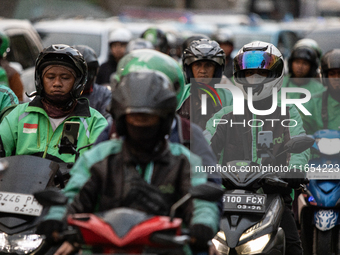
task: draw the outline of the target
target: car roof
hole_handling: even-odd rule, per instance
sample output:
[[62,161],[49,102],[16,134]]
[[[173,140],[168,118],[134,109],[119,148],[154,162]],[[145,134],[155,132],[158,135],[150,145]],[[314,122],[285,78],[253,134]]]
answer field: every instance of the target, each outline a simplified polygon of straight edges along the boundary
[[84,33],[100,34],[104,31],[108,31],[113,30],[121,26],[121,23],[113,21],[96,20],[76,19],[59,19],[55,20],[41,21],[34,23],[34,27],[40,32],[47,31],[71,33],[71,32]]

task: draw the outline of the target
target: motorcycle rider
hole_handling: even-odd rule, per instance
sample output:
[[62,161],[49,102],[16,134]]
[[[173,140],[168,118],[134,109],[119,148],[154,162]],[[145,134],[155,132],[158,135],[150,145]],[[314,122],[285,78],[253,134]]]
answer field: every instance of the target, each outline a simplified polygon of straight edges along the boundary
[[[225,54],[216,41],[206,39],[194,40],[188,48],[184,50],[182,59],[183,63],[183,68],[187,82],[192,82],[185,86],[185,90],[180,103],[177,109],[178,114],[183,117],[191,120],[191,122],[197,124],[204,130],[207,120],[209,119],[218,111],[223,107],[231,104],[232,100],[231,94],[225,89],[217,88],[215,91],[214,85],[219,83],[222,77],[225,63]],[[202,90],[208,90],[213,98],[207,96],[207,112],[205,116],[201,114],[201,95],[203,94]],[[196,107],[191,111],[191,105]]]
[[303,124],[307,134],[313,134],[317,131],[323,129],[339,130],[340,124],[339,113],[340,115],[340,84],[339,80],[340,74],[340,49],[334,49],[324,54],[321,59],[321,73],[323,85],[328,89],[321,94],[313,96],[310,101],[304,104],[305,108],[313,115],[307,116],[302,115]]
[[61,44],[55,44],[46,48],[38,55],[35,66],[35,82],[36,88],[35,97],[31,102],[17,105],[2,121],[0,127],[0,137],[2,140],[2,146],[4,150],[4,156],[19,155],[34,155],[53,160],[57,162],[74,162],[76,156],[69,154],[59,154],[58,149],[58,145],[60,142],[64,121],[75,121],[80,123],[78,139],[78,148],[94,142],[102,130],[107,126],[107,122],[103,116],[97,111],[90,107],[87,99],[79,99],[85,85],[87,74],[87,68],[86,63],[82,55],[75,49],[67,45]]
[[77,49],[83,56],[87,64],[88,70],[87,79],[82,96],[88,99],[91,107],[98,111],[107,119],[108,123],[112,123],[112,118],[111,114],[107,111],[107,107],[111,104],[111,96],[112,98],[111,91],[107,87],[96,84],[95,81],[98,72],[99,64],[97,56],[94,50],[90,47],[86,45],[76,45],[72,47]]
[[143,32],[140,37],[151,42],[156,50],[166,54],[169,54],[170,47],[169,46],[168,40],[165,32],[162,30],[158,28],[154,27],[150,27]]
[[[284,152],[284,144],[294,136],[305,134],[300,116],[294,105],[288,106],[286,115],[282,116],[280,106],[271,114],[263,116],[254,114],[248,109],[247,104],[248,88],[252,88],[252,102],[255,109],[260,110],[266,110],[272,107],[273,102],[272,98],[273,88],[281,89],[284,69],[284,63],[282,55],[278,49],[273,45],[269,43],[257,41],[243,46],[234,59],[234,73],[235,85],[241,89],[246,99],[244,101],[245,111],[244,115],[233,115],[233,106],[225,107],[211,118],[207,124],[207,137],[209,136],[212,148],[217,156],[224,150],[221,156],[223,165],[232,160],[248,160],[266,165],[272,165],[271,158],[258,158],[256,151],[257,131],[273,131],[273,154],[276,159],[276,165],[290,166],[291,168],[300,169],[299,165],[304,165],[308,162],[309,150],[299,154],[289,154]],[[281,193],[286,205],[281,224],[286,236],[286,254],[302,254],[301,243],[297,229],[291,210],[292,196],[289,196],[293,189],[289,188],[271,187],[264,187],[264,191],[269,193]],[[290,187],[297,188],[303,183],[305,174],[302,170],[293,175],[284,176]],[[283,119],[295,120],[296,125],[280,125]],[[213,124],[215,119],[222,119],[228,121],[225,125],[220,124],[216,125]],[[258,120],[250,126],[246,124],[251,120]],[[264,120],[273,119],[282,120],[273,122]]]
[[0,67],[2,67],[6,72],[8,80],[8,84],[11,89],[16,95],[21,103],[22,102],[23,102],[24,91],[24,87],[19,73],[12,67],[10,65],[7,59],[6,60],[7,55],[10,50],[10,40],[8,36],[3,32],[0,31]]
[[[118,70],[114,76],[113,82],[117,84],[121,79],[124,76],[135,70],[155,70],[164,73],[172,82],[175,85],[177,102],[179,102],[182,96],[185,84],[183,72],[181,68],[175,60],[169,56],[160,52],[153,50],[145,49],[143,50],[133,51],[122,58],[118,65]],[[203,130],[195,124],[188,121],[188,120],[181,117],[177,114],[175,114],[171,127],[171,131],[169,137],[170,142],[183,144],[193,153],[201,157],[203,166],[209,166],[216,165],[217,160],[209,145],[203,135]],[[108,126],[97,139],[96,143],[102,142],[109,139],[113,139],[117,137],[117,132],[115,124]],[[209,180],[219,184],[221,183],[219,176],[212,174],[209,176]],[[116,85],[112,85],[114,92]]]
[[124,56],[128,42],[132,39],[132,33],[126,28],[118,28],[112,32],[109,37],[109,46],[110,50],[109,57],[108,61],[102,64],[99,69],[96,80],[96,83],[100,85],[108,85],[110,82],[110,76],[116,71],[119,60]]
[[[304,41],[298,41],[294,46],[290,56],[288,59],[288,70],[289,74],[284,77],[282,87],[289,87],[294,88],[299,87],[304,88],[310,91],[312,96],[315,94],[319,94],[323,92],[325,88],[316,78],[320,60],[318,55],[320,54],[312,44]],[[300,93],[291,93],[291,92],[286,95],[287,98],[294,99],[304,97],[304,94]],[[278,97],[280,100],[280,91]]]
[[[153,214],[167,215],[170,206],[189,191],[189,187],[206,182],[206,176],[195,172],[194,165],[200,164],[200,158],[191,153],[182,145],[169,143],[165,137],[169,134],[177,104],[175,88],[166,75],[158,71],[146,71],[132,72],[122,77],[113,94],[112,103],[112,110],[116,123],[118,135],[125,139],[115,139],[100,143],[90,151],[82,155],[71,170],[71,178],[64,190],[67,197],[74,200],[67,208],[54,207],[39,228],[38,232],[50,237],[54,231],[58,229],[58,221],[67,214],[85,212],[104,211],[122,206],[141,210]],[[186,225],[190,227],[192,235],[197,241],[197,246],[204,246],[217,230],[219,213],[215,203],[199,200],[194,200],[185,205],[177,217],[181,217]],[[68,254],[73,248],[70,243],[65,242],[55,254]]]

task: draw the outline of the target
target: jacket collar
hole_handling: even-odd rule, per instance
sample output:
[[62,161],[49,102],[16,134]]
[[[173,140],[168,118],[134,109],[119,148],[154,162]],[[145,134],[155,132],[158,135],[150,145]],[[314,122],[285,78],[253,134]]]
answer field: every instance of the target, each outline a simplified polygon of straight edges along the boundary
[[[85,98],[80,98],[78,99],[77,100],[77,104],[74,110],[68,117],[76,116],[81,117],[91,117],[90,109],[88,100]],[[28,106],[31,107],[37,107],[43,109],[43,106],[41,102],[41,98],[40,96],[36,96],[29,104]]]
[[[167,140],[166,142],[165,149],[160,153],[153,158],[152,162],[162,163],[166,164],[170,164],[170,157],[171,151],[170,153],[169,144]],[[132,163],[138,165],[138,164],[127,147],[127,145],[125,141],[123,142],[122,151],[122,158],[124,163]]]

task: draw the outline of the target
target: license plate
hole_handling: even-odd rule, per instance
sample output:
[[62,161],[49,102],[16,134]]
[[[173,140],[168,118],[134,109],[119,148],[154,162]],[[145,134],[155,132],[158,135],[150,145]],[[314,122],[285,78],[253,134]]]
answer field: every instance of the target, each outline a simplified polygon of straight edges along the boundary
[[41,213],[43,208],[35,199],[33,195],[5,192],[0,191],[0,212],[29,215],[34,216],[40,216]]
[[248,212],[258,212],[262,213],[265,212],[266,194],[246,194],[248,195],[242,194],[225,194],[223,197],[223,205],[224,211],[236,211],[241,212],[239,211]]

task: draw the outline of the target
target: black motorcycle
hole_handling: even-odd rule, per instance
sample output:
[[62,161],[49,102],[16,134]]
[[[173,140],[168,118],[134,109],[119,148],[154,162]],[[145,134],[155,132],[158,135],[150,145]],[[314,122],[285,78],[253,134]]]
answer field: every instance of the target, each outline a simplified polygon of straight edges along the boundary
[[[278,173],[286,169],[266,168],[254,162],[243,160],[228,161],[225,171],[221,171],[223,183],[227,189],[223,198],[223,215],[220,224],[220,230],[214,238],[213,243],[220,254],[285,254],[285,235],[283,229],[279,227],[284,209],[284,202],[280,194],[266,194],[260,189],[264,185],[270,185],[286,187],[287,183],[280,179]],[[307,136],[302,136],[291,139],[285,146],[285,151],[293,153],[300,153],[312,146],[314,139]],[[272,155],[271,150],[272,139],[267,139],[266,143],[260,144],[261,155],[271,157],[274,162],[276,158]]]

